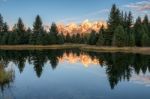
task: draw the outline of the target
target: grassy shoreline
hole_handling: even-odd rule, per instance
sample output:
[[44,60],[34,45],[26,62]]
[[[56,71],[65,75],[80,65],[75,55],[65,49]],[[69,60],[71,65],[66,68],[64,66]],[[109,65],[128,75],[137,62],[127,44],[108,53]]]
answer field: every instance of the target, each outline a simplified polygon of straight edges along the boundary
[[149,54],[150,56],[150,47],[101,47],[89,45],[83,44],[65,44],[61,45],[44,45],[46,46],[42,45],[0,45],[0,50],[41,50],[56,49],[63,49],[76,48],[80,49],[84,51],[99,52],[110,52],[112,53],[117,52],[132,53],[147,54]]

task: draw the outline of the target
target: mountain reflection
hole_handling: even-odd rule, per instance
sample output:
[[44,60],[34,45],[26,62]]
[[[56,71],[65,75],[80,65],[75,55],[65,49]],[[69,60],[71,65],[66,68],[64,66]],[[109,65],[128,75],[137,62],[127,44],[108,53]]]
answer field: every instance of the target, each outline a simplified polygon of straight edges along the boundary
[[72,64],[79,62],[85,66],[86,67],[87,67],[91,64],[99,64],[99,60],[95,57],[93,60],[88,54],[82,53],[80,53],[80,55],[75,54],[77,53],[67,53],[69,54],[65,53],[64,53],[62,57],[58,57],[59,62],[62,62],[67,61]]
[[[99,53],[89,52],[85,52],[75,49],[73,50],[70,49],[66,50],[52,50],[36,51],[38,50],[32,51],[7,51],[1,50],[0,53],[0,60],[3,61],[3,68],[6,68],[10,62],[11,62],[17,66],[21,74],[23,72],[25,67],[25,63],[27,62],[34,65],[34,70],[36,73],[37,77],[39,77],[40,78],[42,74],[44,65],[48,62],[50,63],[53,70],[57,69],[58,63],[62,63],[66,61],[70,63],[71,64],[77,63],[77,62],[81,63],[87,68],[88,66],[92,66],[94,64],[98,65],[101,67],[105,67],[108,80],[112,89],[114,89],[117,84],[123,80],[125,80],[130,81],[132,77],[133,73],[133,72],[137,75],[138,75],[142,72],[143,76],[147,71],[150,72],[150,56],[148,55],[133,54],[121,53]],[[0,87],[4,85],[0,83]],[[143,78],[144,81],[148,81],[146,80]],[[136,77],[136,78],[140,79],[137,77]],[[9,80],[8,83],[9,85]]]

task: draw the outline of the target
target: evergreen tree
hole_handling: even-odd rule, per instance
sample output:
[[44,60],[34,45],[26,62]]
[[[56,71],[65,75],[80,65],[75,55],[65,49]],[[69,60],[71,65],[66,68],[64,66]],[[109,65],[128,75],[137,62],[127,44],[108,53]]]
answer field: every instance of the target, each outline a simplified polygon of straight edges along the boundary
[[74,42],[80,44],[82,40],[81,41],[81,37],[79,33],[77,33],[76,36],[76,42]]
[[58,44],[64,44],[63,34],[59,34],[58,37]]
[[15,33],[11,32],[10,31],[8,38],[8,44],[11,45],[12,45],[19,43],[14,40],[16,40]]
[[48,33],[44,33],[43,37],[41,38],[43,38],[42,43],[43,45],[47,45],[51,43],[49,43],[50,41],[49,34]]
[[128,43],[127,46],[135,46],[135,37],[133,31],[129,34],[128,35],[128,41],[127,39]]
[[[127,12],[126,12],[122,15],[123,21],[122,19],[122,24],[124,29],[127,29],[127,18],[128,20]],[[123,13],[123,12],[122,11],[122,13]]]
[[32,33],[32,31],[30,27],[29,26],[26,32],[30,34]]
[[16,26],[16,31],[18,36],[18,40],[17,44],[26,44],[27,43],[26,39],[27,40],[26,36],[24,35],[26,35],[25,30],[25,26],[21,18],[19,18],[17,23]]
[[143,22],[142,21],[144,28],[145,32],[147,33],[150,38],[150,33],[149,24],[149,20],[147,15],[145,15]]
[[2,38],[1,43],[3,45],[7,45],[8,43],[8,39],[9,35],[6,31],[6,34],[5,32]]
[[3,32],[8,32],[9,28],[6,22],[5,22],[3,26]]
[[121,16],[120,10],[117,8],[115,4],[114,4],[111,9],[111,10],[108,21],[108,32],[110,33],[107,33],[108,41],[107,41],[109,46],[110,45],[111,45],[113,37],[114,31],[115,30],[117,26],[121,24],[123,19]]
[[16,23],[17,27],[17,32],[22,33],[26,32],[25,31],[25,26],[21,18],[19,18],[17,24]]
[[140,31],[142,30],[142,22],[140,17],[139,16],[136,20],[135,24],[134,25],[134,31],[135,35],[134,33],[135,37],[135,40],[136,46],[141,46],[141,39],[142,35]]
[[113,38],[113,46],[121,47],[126,46],[126,44],[127,36],[123,28],[123,26],[119,25],[121,26],[118,26],[115,30],[115,32]]
[[71,43],[76,43],[76,36],[77,35],[73,34],[71,39]]
[[100,46],[104,46],[105,42],[104,36],[103,36],[105,32],[104,31],[104,27],[103,25],[99,32],[99,35],[98,40],[96,44],[96,45]]
[[115,4],[114,4],[111,9],[111,11],[109,17],[108,24],[108,28],[110,32],[114,32],[115,28],[119,25],[120,25],[121,20],[120,17],[120,11],[116,6]]
[[30,35],[30,41],[29,39],[30,43],[31,44],[35,44],[33,45],[37,44],[41,44],[43,40],[43,30],[44,32],[41,18],[38,14],[35,19],[35,21],[33,25],[33,34]]
[[95,31],[93,29],[92,31],[89,38],[88,44],[92,45],[96,45],[96,43],[98,38]]
[[72,39],[71,38],[70,34],[68,33],[67,33],[65,41],[66,43],[70,43]]
[[50,44],[57,44],[58,43],[57,38],[58,40],[57,34],[58,36],[58,32],[57,25],[54,23],[52,23],[50,30],[50,34],[49,32],[50,36],[49,34],[50,38]]
[[130,11],[127,17],[127,33],[130,33],[131,31],[131,27],[133,23],[133,17],[131,11]]
[[36,44],[38,45],[42,45],[44,41],[43,35],[44,36],[43,34],[39,33],[36,37]]
[[0,15],[0,32],[3,32],[3,18],[1,14]]
[[39,33],[43,32],[43,28],[42,24],[43,24],[40,16],[38,15],[37,14],[35,21],[33,25],[33,31],[35,34],[39,34]]
[[145,32],[143,28],[141,31],[142,36],[141,41],[141,46],[146,47],[150,46],[150,38],[146,32]]
[[143,24],[145,24],[147,27],[149,23],[148,15],[145,15],[144,17]]
[[37,37],[35,33],[31,33],[29,37],[29,44],[34,45],[36,45],[36,39]]

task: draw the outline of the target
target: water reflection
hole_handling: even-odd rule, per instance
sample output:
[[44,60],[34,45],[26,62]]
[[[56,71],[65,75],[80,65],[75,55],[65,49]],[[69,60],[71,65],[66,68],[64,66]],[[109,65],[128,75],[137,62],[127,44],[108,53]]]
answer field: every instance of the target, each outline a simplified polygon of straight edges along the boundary
[[[92,66],[92,64],[96,64],[100,66],[99,68],[104,67],[105,67],[106,73],[111,89],[114,89],[117,84],[122,81],[124,80],[128,81],[133,80],[139,80],[141,81],[140,77],[141,78],[144,80],[142,81],[150,82],[150,76],[143,77],[144,76],[139,77],[141,76],[135,77],[134,75],[138,75],[142,72],[143,75],[147,73],[145,72],[150,72],[150,56],[148,55],[133,54],[119,53],[104,53],[84,52],[76,49],[72,50],[68,50],[56,50],[32,51],[7,51],[1,50],[0,53],[0,60],[4,62],[1,63],[3,63],[0,69],[0,86],[3,88],[5,84],[3,83],[7,83],[9,86],[9,83],[13,81],[13,76],[7,77],[11,79],[9,81],[9,79],[4,82],[3,81],[1,82],[2,77],[1,74],[5,74],[4,69],[2,68],[6,68],[11,61],[16,66],[17,66],[21,74],[23,72],[25,67],[25,63],[28,62],[29,64],[33,64],[34,67],[33,68],[36,73],[37,77],[39,77],[40,78],[43,72],[43,69],[46,63],[47,63],[51,64],[51,68],[54,70],[57,69],[58,64],[63,62],[66,61],[72,64],[77,63],[81,63],[87,68],[89,67],[87,66]],[[134,78],[134,79],[131,77],[134,76]]]
[[0,86],[1,90],[0,91],[3,92],[5,88],[9,88],[11,86],[11,82],[15,81],[14,80],[14,76],[15,77],[13,69],[9,68],[7,68],[2,64],[4,64],[2,60],[0,63]]

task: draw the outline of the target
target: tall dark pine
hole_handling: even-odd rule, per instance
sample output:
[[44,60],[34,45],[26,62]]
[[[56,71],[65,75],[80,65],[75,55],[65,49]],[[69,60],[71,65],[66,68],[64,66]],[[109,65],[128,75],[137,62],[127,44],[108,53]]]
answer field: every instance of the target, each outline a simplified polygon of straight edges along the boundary
[[92,30],[92,31],[89,38],[88,44],[92,45],[96,45],[97,40],[98,38],[96,34],[96,31]]
[[105,42],[104,33],[105,33],[104,26],[102,26],[99,32],[99,35],[98,40],[96,44],[96,45],[100,46],[104,46]]
[[43,31],[42,21],[40,16],[38,14],[33,25],[33,32],[37,34],[38,34]]
[[21,18],[19,18],[17,24],[16,25],[16,29],[18,30],[16,30],[18,37],[17,35],[18,39],[17,37],[18,41],[18,44],[26,44],[27,43],[27,39],[25,35],[26,35],[25,30],[25,26]]
[[[68,32],[65,38],[65,42],[67,43],[70,43],[72,41],[71,37],[69,33]],[[74,43],[76,42],[76,35],[74,39],[75,40]]]
[[147,15],[145,15],[144,19],[142,23],[143,23],[144,29],[148,36],[150,37],[150,26],[149,25],[150,23]]
[[134,25],[134,29],[135,41],[136,46],[141,46],[141,40],[142,34],[141,29],[142,31],[142,24],[141,17],[138,17],[136,20],[136,21]]
[[131,31],[131,27],[133,23],[133,17],[131,11],[128,13],[127,20],[127,33],[130,33]]
[[57,44],[58,43],[57,40],[58,39],[60,38],[57,38],[58,34],[58,29],[56,24],[54,23],[52,23],[50,30],[49,37],[50,35],[50,43],[53,44]]
[[149,22],[148,15],[145,15],[144,17],[143,24],[144,24],[148,26]]
[[3,32],[8,32],[9,28],[6,22],[5,22],[3,26]]
[[43,40],[42,36],[43,38],[43,32],[44,34],[43,29],[42,20],[40,16],[38,14],[35,19],[35,21],[33,25],[33,32],[30,36],[30,41],[29,39],[30,44],[34,44],[32,45],[38,44],[42,44]]
[[8,26],[6,22],[3,24],[2,31],[0,33],[0,44],[4,44],[8,43],[8,35],[9,37],[8,33],[9,35],[8,30]]
[[117,26],[121,24],[123,19],[122,19],[120,11],[116,6],[115,4],[114,4],[111,9],[111,10],[108,21],[108,32],[110,33],[107,33],[109,38],[108,41],[109,39],[109,45],[111,45],[114,32]]
[[0,15],[0,32],[4,31],[3,30],[3,18],[1,14]]
[[25,26],[21,18],[19,18],[18,21],[17,25],[16,23],[17,27],[17,32],[21,33],[25,32]]

